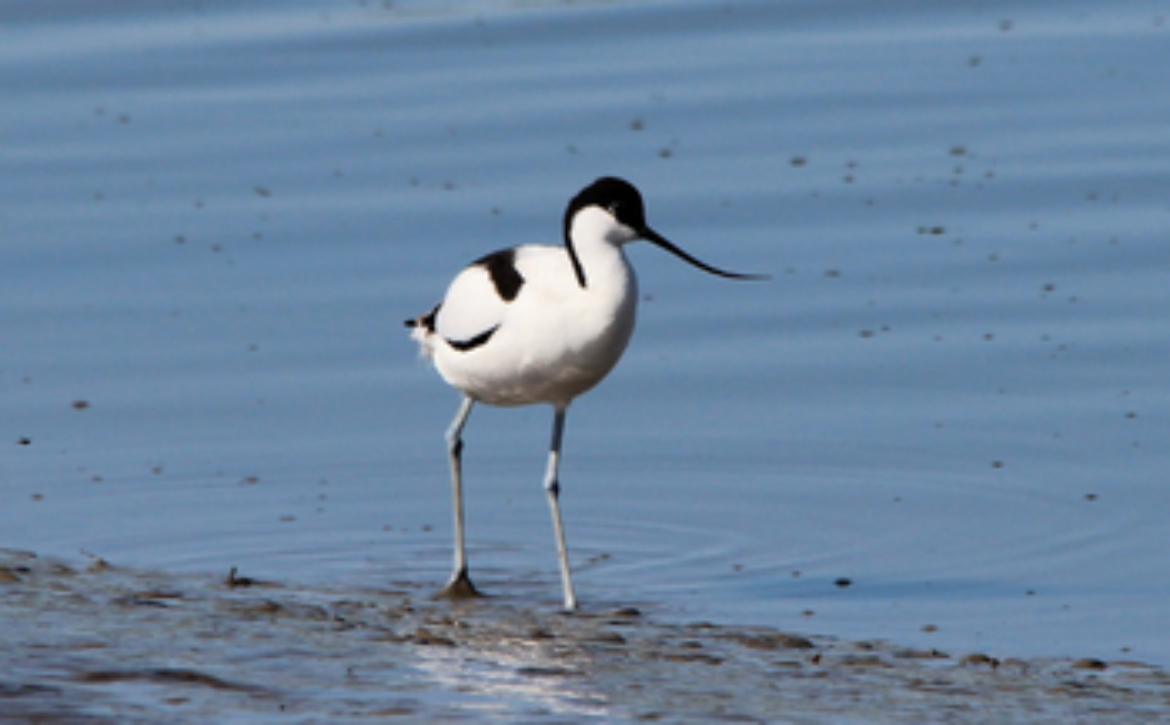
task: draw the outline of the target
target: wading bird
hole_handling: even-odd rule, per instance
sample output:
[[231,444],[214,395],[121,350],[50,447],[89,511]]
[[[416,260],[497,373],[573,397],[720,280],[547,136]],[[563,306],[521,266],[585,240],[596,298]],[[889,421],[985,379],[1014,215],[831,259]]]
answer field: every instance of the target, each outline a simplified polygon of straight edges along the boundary
[[566,610],[577,609],[559,503],[558,472],[566,412],[573,400],[599,383],[619,361],[633,332],[638,294],[635,274],[622,249],[626,243],[645,239],[711,274],[734,279],[763,279],[767,276],[731,273],[705,264],[674,245],[646,225],[642,196],[634,186],[620,178],[603,177],[590,184],[570,201],[563,218],[563,246],[525,245],[496,251],[475,261],[454,278],[443,300],[429,312],[406,322],[424,355],[429,356],[446,382],[463,393],[463,400],[446,434],[453,491],[455,537],[453,575],[440,595],[471,596],[477,593],[469,578],[465,548],[461,461],[463,429],[476,402],[507,407],[547,402],[554,410],[551,446],[544,481],[554,527]]

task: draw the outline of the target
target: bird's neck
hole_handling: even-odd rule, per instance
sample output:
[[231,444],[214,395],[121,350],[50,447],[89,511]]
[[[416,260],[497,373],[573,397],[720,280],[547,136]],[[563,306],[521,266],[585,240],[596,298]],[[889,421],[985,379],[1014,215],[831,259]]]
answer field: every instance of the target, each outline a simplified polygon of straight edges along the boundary
[[590,209],[579,213],[573,221],[566,243],[574,260],[575,271],[582,286],[587,289],[598,289],[618,286],[625,288],[629,283],[632,273],[621,246],[632,240],[627,230],[614,224],[612,216],[599,209]]

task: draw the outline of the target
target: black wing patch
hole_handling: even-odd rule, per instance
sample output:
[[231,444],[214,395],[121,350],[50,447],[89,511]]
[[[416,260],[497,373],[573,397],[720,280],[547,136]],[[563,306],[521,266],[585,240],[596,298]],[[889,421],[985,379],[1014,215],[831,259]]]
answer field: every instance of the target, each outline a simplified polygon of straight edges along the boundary
[[422,327],[428,332],[432,334],[435,330],[435,322],[436,316],[441,306],[441,303],[435,306],[430,312],[415,318],[409,319],[405,321],[405,326],[409,328]]
[[501,299],[509,303],[516,298],[525,281],[523,277],[515,266],[516,251],[512,248],[496,251],[477,260],[472,264],[483,267],[488,271],[494,286]]
[[457,341],[445,338],[448,344],[453,348],[461,352],[467,352],[483,345],[489,341],[494,334],[499,328],[499,324],[467,340]]
[[[515,265],[516,249],[508,248],[491,253],[473,262],[471,266],[479,266],[487,271],[498,296],[505,302],[512,302],[517,296],[525,281]],[[499,324],[466,340],[443,339],[455,350],[466,353],[487,343],[499,328]],[[405,322],[408,327],[421,327],[431,334],[436,331],[436,318],[441,306],[437,305],[431,312]]]

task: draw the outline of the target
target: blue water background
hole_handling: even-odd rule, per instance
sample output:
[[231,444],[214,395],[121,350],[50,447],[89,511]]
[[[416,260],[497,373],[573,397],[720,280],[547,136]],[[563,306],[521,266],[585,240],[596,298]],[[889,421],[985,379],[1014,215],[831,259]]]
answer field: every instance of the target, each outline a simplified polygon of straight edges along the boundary
[[[644,190],[653,227],[717,266],[773,274],[766,284],[712,279],[649,247],[630,248],[644,291],[638,333],[621,366],[570,413],[563,472],[565,519],[585,606],[639,605],[661,616],[734,622],[991,654],[1123,657],[1169,664],[1170,426],[1170,250],[1170,8],[1155,2],[346,3],[78,2],[0,3],[0,546],[178,571],[243,572],[292,581],[444,581],[450,562],[450,512],[442,434],[458,402],[407,341],[400,321],[431,308],[461,265],[489,250],[522,242],[556,243],[565,200],[597,175],[623,174]],[[541,484],[550,411],[478,409],[467,430],[468,521],[473,572],[488,591],[557,607],[555,555]]]

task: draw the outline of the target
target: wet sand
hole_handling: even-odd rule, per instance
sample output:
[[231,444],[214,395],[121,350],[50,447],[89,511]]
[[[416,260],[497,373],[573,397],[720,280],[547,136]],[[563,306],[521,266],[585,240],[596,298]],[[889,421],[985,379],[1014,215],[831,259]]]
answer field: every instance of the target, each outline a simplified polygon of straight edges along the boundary
[[404,718],[434,722],[504,720],[515,722],[615,721],[836,722],[1149,722],[1170,714],[1170,673],[1140,662],[1083,659],[997,659],[994,652],[943,652],[729,624],[674,622],[650,609],[587,602],[583,612],[569,616],[545,605],[502,595],[460,602],[433,599],[429,585],[401,581],[359,591],[256,580],[225,565],[223,575],[181,575],[125,568],[97,557],[68,562],[10,550],[0,552],[0,650],[5,664],[0,675],[0,722],[86,723],[290,721],[343,722]]

